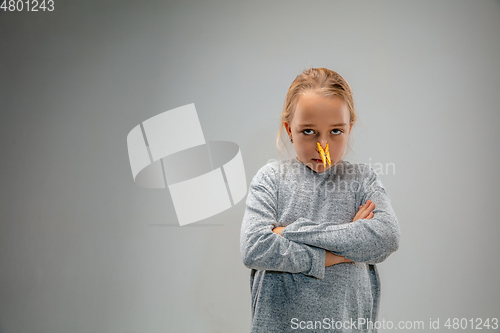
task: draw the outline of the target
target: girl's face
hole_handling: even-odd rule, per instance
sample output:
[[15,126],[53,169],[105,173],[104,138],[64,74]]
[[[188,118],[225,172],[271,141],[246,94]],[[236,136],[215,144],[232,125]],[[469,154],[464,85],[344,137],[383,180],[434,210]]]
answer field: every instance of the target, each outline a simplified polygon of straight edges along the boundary
[[[294,150],[296,151],[298,160],[316,172],[324,172],[340,161],[344,154],[352,126],[347,105],[343,99],[339,96],[327,97],[322,97],[312,91],[308,91],[299,97],[291,123],[284,123],[289,136],[293,139]],[[325,168],[322,162],[320,154],[318,150],[317,143],[318,141],[324,149],[328,141],[331,161],[331,167],[327,163]]]

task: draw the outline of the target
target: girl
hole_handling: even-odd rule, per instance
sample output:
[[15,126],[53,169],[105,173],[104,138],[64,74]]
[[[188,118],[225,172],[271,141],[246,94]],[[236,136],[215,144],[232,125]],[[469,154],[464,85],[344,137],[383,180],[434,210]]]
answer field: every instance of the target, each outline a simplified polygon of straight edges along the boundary
[[377,174],[367,164],[355,164],[342,160],[351,131],[356,119],[351,88],[341,75],[325,68],[311,68],[296,77],[287,93],[278,136],[279,141],[284,126],[298,157],[268,163],[259,170],[250,184],[240,236],[240,249],[244,265],[251,269],[250,280],[252,303],[252,318],[251,333],[294,332],[301,330],[312,332],[376,332],[380,292],[379,276],[375,264],[382,262],[399,247],[400,229],[389,198]]

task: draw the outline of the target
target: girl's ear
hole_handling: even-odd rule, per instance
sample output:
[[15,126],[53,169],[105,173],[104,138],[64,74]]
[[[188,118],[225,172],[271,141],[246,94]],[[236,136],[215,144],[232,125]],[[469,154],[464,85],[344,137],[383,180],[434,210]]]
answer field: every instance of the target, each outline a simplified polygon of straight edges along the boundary
[[291,134],[291,129],[288,123],[286,122],[284,122],[284,125],[288,135],[290,136]]

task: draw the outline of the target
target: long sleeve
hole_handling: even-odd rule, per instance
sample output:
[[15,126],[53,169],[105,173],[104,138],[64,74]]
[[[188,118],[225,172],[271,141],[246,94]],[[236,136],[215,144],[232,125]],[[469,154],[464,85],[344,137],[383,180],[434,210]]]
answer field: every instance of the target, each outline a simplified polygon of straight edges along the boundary
[[244,265],[249,268],[261,270],[271,270],[295,273],[302,273],[320,279],[324,279],[325,269],[325,250],[320,248],[299,243],[286,239],[278,234],[272,232],[273,228],[277,226],[277,214],[278,188],[276,172],[271,166],[267,165],[260,169],[251,182],[246,202],[246,208],[243,219],[240,236],[240,250]]
[[284,228],[282,232],[283,237],[289,240],[322,248],[356,262],[365,262],[369,264],[380,263],[399,248],[400,230],[396,216],[391,206],[390,199],[377,174],[372,168],[368,167],[362,177],[363,181],[359,187],[359,195],[362,205],[369,199],[375,204],[374,215],[371,219],[360,219],[353,222],[347,221],[341,224],[334,222],[317,223],[308,219],[301,218]]

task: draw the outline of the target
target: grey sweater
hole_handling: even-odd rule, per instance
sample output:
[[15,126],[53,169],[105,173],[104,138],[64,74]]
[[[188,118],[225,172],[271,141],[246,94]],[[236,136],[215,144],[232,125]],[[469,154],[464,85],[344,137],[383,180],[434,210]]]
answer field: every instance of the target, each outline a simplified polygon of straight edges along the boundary
[[[399,247],[400,229],[388,195],[376,172],[366,164],[355,164],[343,161],[324,172],[317,173],[295,158],[268,163],[262,167],[253,178],[249,188],[240,236],[240,250],[244,265],[250,269],[250,287],[252,302],[252,333],[263,332],[377,332],[368,328],[376,323],[380,298],[380,280],[375,264],[383,261]],[[352,221],[358,210],[369,199],[375,203],[374,218]],[[325,267],[325,250],[352,260],[352,263],[342,263]],[[283,227],[282,236],[271,231],[276,227]]]

